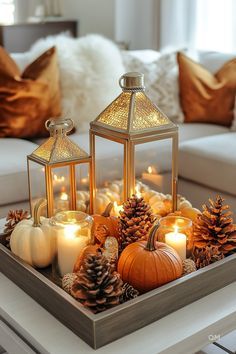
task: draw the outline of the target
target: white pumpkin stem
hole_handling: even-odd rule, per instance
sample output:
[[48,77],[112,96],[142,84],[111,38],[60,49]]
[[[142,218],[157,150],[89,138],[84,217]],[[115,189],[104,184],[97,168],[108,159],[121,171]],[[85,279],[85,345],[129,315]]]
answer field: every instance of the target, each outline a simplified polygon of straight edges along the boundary
[[41,213],[41,209],[47,205],[47,203],[46,199],[42,198],[40,199],[36,202],[36,203],[34,207],[33,216],[33,227],[39,227],[41,225],[40,218]]
[[153,251],[156,250],[155,243],[156,236],[156,232],[159,227],[159,222],[153,226],[150,231],[147,242],[145,249],[149,251]]

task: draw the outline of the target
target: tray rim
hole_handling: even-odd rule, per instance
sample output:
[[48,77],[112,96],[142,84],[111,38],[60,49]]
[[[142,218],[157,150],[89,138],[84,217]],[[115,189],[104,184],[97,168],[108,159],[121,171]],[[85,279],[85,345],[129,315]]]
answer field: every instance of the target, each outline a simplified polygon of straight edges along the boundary
[[[42,283],[42,285],[48,287],[61,299],[58,300],[65,302],[65,306],[69,306],[71,310],[80,312],[82,317],[87,318],[87,328],[90,332],[92,338],[89,339],[82,336],[80,331],[72,326],[73,324],[68,323],[68,317],[63,320],[61,314],[55,314],[55,309],[51,312],[47,304],[39,301],[23,287],[5,273],[0,263],[0,270],[5,275],[49,312],[58,319],[58,320],[95,349],[100,347],[149,324],[180,308],[185,306],[231,283],[236,280],[236,275],[230,275],[229,279],[222,279],[221,283],[225,284],[219,286],[214,284],[213,289],[203,291],[203,295],[194,294],[193,299],[189,298],[189,290],[192,285],[196,286],[196,280],[202,276],[204,277],[203,281],[206,281],[206,275],[210,270],[210,274],[217,277],[219,273],[219,269],[224,272],[222,266],[226,265],[226,269],[231,268],[231,263],[236,266],[236,253],[229,256],[210,265],[191,273],[153,290],[141,295],[134,299],[98,314],[94,314],[88,309],[87,309],[70,295],[40,272],[23,261],[4,246],[0,244],[0,258],[2,251],[12,264],[12,262],[25,271]],[[139,304],[143,304],[147,309],[151,301],[166,294],[173,297],[173,291],[177,288],[178,291],[184,288],[185,284],[187,285],[188,295],[186,302],[178,307],[174,305],[174,309],[168,310],[159,316],[159,307],[153,317],[158,317],[153,319],[151,314],[151,320],[145,320],[143,324],[135,324],[134,329],[130,328],[120,335],[117,329],[117,323],[115,323],[115,334],[109,339],[100,338],[99,335],[102,336],[102,327],[111,324],[112,320],[116,321],[116,318],[122,317],[138,308]]]
[[39,271],[35,268],[28,264],[17,256],[3,245],[0,243],[0,250],[7,254],[11,258],[21,266],[34,275],[40,280],[47,284],[51,289],[57,291],[63,299],[68,301],[73,306],[82,312],[90,319],[95,323],[102,319],[109,317],[115,313],[120,311],[120,309],[124,309],[130,307],[131,304],[137,304],[143,301],[148,298],[151,298],[156,295],[166,291],[176,285],[178,285],[207,272],[211,269],[215,269],[222,266],[222,265],[232,261],[232,259],[236,259],[236,253],[226,257],[209,265],[195,271],[163,285],[159,287],[147,292],[148,293],[141,294],[137,297],[126,302],[118,305],[113,308],[108,309],[103,312],[95,314],[81,304],[68,293],[55,283],[44,275]]

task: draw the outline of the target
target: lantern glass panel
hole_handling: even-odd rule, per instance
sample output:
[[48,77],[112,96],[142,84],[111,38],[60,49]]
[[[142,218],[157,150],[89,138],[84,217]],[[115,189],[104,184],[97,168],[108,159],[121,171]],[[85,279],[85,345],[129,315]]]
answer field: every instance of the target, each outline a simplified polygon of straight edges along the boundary
[[54,205],[54,213],[61,211],[68,210],[70,209],[71,200],[70,181],[70,170],[69,166],[65,166],[61,167],[56,167],[51,169],[52,176],[53,194],[54,202],[53,207]]
[[83,212],[89,212],[90,191],[90,183],[89,170],[90,168],[89,163],[83,163],[75,166],[76,184],[76,209]]
[[167,139],[159,140],[136,145],[135,148],[135,164],[136,186],[138,181],[142,182],[138,187],[139,190],[145,194],[143,194],[144,198],[146,192],[147,196],[150,190],[166,194],[171,194],[172,192],[172,138]]
[[[29,180],[30,194],[30,198],[31,210],[33,210],[35,203],[41,198],[46,198],[45,168],[41,165],[31,160],[28,160],[29,168],[29,175],[30,179]],[[45,216],[46,214],[46,208],[45,210]]]
[[124,145],[121,143],[95,136],[95,140],[96,152],[95,157],[96,175],[95,208],[95,212],[99,213],[103,211],[106,206],[109,202],[116,202],[118,205],[124,200],[123,193],[124,161]]

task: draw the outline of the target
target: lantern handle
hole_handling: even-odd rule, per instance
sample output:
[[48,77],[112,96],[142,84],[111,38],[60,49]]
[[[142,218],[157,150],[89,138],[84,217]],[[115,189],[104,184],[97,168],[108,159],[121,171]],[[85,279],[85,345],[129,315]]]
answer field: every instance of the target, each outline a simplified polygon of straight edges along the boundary
[[124,75],[122,75],[119,80],[119,85],[121,88],[122,89],[126,88],[125,87],[122,82],[124,79]]
[[53,119],[48,119],[45,123],[45,128],[50,132],[61,131],[59,132],[65,131],[66,133],[70,132],[73,128],[74,127],[74,123],[72,119],[68,118],[64,118],[66,119],[57,119],[59,120]]
[[119,80],[119,84],[122,90],[125,91],[132,91],[134,92],[143,91],[145,90],[144,81],[144,74],[137,72],[129,72],[122,75]]

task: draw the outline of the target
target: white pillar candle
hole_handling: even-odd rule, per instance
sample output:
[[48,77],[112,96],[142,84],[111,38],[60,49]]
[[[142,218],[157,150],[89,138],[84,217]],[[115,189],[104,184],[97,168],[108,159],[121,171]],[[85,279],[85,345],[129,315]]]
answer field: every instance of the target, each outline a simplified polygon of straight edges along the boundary
[[59,269],[61,276],[62,276],[73,271],[74,265],[77,259],[77,258],[89,242],[89,237],[80,234],[78,226],[74,225],[67,225],[58,235],[57,241],[58,255],[58,263]]
[[186,235],[182,233],[179,233],[176,228],[174,232],[167,233],[165,236],[165,240],[166,244],[175,249],[176,251],[179,255],[182,260],[185,260],[186,258]]

